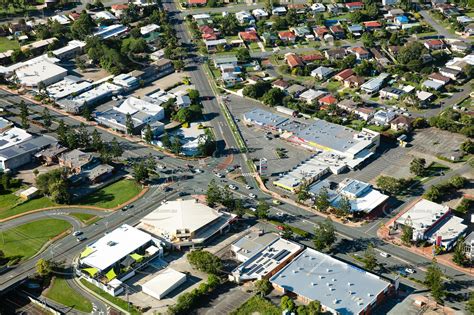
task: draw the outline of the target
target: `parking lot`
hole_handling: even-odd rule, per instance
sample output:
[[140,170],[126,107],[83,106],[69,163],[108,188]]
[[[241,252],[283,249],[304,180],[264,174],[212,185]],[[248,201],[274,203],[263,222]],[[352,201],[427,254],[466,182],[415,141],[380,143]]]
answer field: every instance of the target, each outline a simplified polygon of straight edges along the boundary
[[459,150],[460,146],[467,138],[461,134],[453,133],[435,128],[428,128],[419,130],[415,133],[411,142],[413,146],[412,148],[413,154],[419,153],[424,154],[430,155],[434,157],[441,155],[444,156],[457,150]]

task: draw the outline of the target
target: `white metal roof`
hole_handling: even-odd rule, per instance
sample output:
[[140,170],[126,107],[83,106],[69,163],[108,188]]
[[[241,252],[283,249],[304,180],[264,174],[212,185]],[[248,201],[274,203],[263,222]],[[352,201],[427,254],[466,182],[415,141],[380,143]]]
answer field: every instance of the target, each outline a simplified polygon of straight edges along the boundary
[[415,231],[424,232],[436,222],[443,216],[450,211],[449,207],[425,199],[421,199],[404,213],[395,221],[398,223],[404,225],[410,224]]
[[139,248],[145,245],[152,240],[152,236],[134,227],[124,224],[93,243],[86,246],[94,250],[93,252],[81,260],[81,263],[102,271],[108,268],[128,255],[131,254]]
[[166,268],[158,273],[156,276],[142,285],[142,290],[146,293],[158,299],[162,298],[173,289],[179,285],[186,281],[186,275],[171,268]]

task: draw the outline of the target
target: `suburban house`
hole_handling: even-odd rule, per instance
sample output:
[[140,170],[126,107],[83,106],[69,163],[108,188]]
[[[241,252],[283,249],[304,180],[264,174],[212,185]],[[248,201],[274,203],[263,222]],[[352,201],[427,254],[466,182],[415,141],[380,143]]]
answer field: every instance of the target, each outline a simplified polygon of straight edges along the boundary
[[345,57],[346,53],[345,49],[343,48],[333,48],[335,49],[330,49],[325,51],[325,57],[330,60],[342,59]]
[[326,106],[333,105],[337,103],[337,99],[332,95],[329,94],[319,99],[318,102],[321,106]]
[[285,90],[291,85],[288,82],[282,79],[277,79],[279,80],[275,80],[272,84],[272,87],[282,89],[280,90]]
[[356,75],[352,75],[344,80],[344,87],[351,88],[357,88],[364,84],[365,80],[363,77]]
[[354,54],[356,55],[357,60],[366,60],[370,58],[370,54],[365,48],[361,47],[355,47],[349,50],[349,51]]
[[427,49],[432,50],[436,50],[443,49],[445,46],[444,42],[442,40],[438,39],[432,39],[434,40],[429,40],[424,43],[424,45]]
[[410,131],[412,127],[412,125],[413,119],[405,116],[403,115],[398,115],[398,116],[391,121],[390,120],[390,125],[391,129],[395,131],[399,131],[403,130],[406,131]]
[[345,5],[346,9],[352,12],[353,11],[360,10],[364,8],[364,3],[362,2],[348,2],[350,3],[345,3]]
[[403,90],[391,87],[386,87],[382,89],[381,89],[379,93],[381,98],[384,99],[394,99],[398,100],[405,92]]
[[313,31],[315,35],[315,37],[321,40],[325,39],[324,38],[324,34],[325,35],[330,32],[329,31],[325,26],[317,26],[313,28]]
[[369,121],[373,116],[375,112],[376,111],[372,108],[364,107],[358,107],[354,109],[353,112],[355,114],[365,121]]
[[319,79],[320,80],[324,80],[330,77],[330,76],[334,71],[332,68],[328,67],[321,66],[317,68],[313,70],[312,70],[310,75]]
[[382,25],[380,22],[376,21],[367,21],[362,23],[365,29],[369,31],[371,31],[379,29],[383,26]]
[[439,69],[440,74],[453,80],[457,80],[459,76],[460,76],[462,72],[458,70],[446,67],[443,67]]
[[296,38],[296,36],[293,32],[289,31],[281,31],[277,33],[279,34],[278,35],[279,39],[283,41],[284,42],[291,42],[291,43],[295,42]]
[[251,30],[249,31],[239,32],[239,34],[238,35],[241,40],[245,42],[258,42],[259,40],[259,38],[257,33],[255,30]]
[[450,78],[443,75],[438,72],[435,72],[431,74],[427,77],[433,81],[438,82],[444,85],[448,83],[451,79]]
[[297,55],[293,53],[287,53],[286,55],[285,53],[285,58],[288,65],[291,69],[296,68],[294,67],[304,66],[304,63],[302,59]]
[[334,76],[334,79],[338,81],[343,81],[353,75],[354,75],[354,71],[351,69],[346,69],[341,71]]
[[334,25],[330,27],[330,30],[333,35],[336,39],[340,39],[344,38],[345,34],[344,29],[339,25]]

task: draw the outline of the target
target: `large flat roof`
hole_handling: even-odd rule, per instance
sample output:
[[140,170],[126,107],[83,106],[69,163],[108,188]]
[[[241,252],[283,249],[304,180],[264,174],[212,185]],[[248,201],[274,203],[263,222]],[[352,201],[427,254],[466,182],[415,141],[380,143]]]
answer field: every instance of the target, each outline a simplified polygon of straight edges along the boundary
[[81,259],[81,263],[102,271],[113,265],[142,246],[146,245],[148,242],[152,241],[152,236],[134,227],[125,224],[112,231],[93,243],[86,246],[94,251],[88,255]]
[[283,288],[288,291],[295,293],[310,300],[318,300],[326,307],[334,310],[343,315],[360,314],[367,306],[376,301],[377,296],[382,292],[388,289],[390,283],[375,275],[315,250],[307,248],[290,263],[270,279],[271,282]]
[[253,256],[262,249],[280,237],[276,234],[272,233],[268,233],[261,235],[258,233],[250,233],[232,244],[232,249],[235,253],[248,259]]
[[146,293],[158,299],[162,298],[168,293],[176,287],[186,281],[186,275],[171,268],[167,268],[162,270],[153,278],[142,285],[142,290]]
[[232,273],[239,275],[240,280],[248,280],[259,279],[274,270],[279,266],[287,259],[301,250],[303,246],[297,243],[280,238],[278,238],[235,269]]
[[467,229],[467,225],[463,224],[463,219],[459,217],[454,216],[450,216],[450,217],[430,231],[428,237],[434,242],[438,236],[441,237],[442,242],[443,246],[447,247],[451,244],[455,242]]
[[244,116],[245,120],[264,126],[277,126],[282,123],[289,119],[278,115],[258,108],[244,114]]
[[15,71],[17,77],[21,84],[31,87],[37,86],[41,82],[45,82],[47,85],[55,82],[47,82],[57,78],[57,82],[63,77],[67,75],[67,69],[61,67],[46,59],[36,59],[37,62],[27,63],[22,66]]
[[93,84],[78,77],[70,76],[66,76],[64,79],[51,85],[47,87],[48,95],[57,100],[61,99],[73,94],[78,93],[84,92],[92,87]]
[[450,211],[449,207],[425,199],[421,199],[409,209],[400,216],[396,221],[398,223],[404,225],[410,224],[411,227],[415,230],[423,233],[427,230],[436,222],[443,216]]
[[0,150],[15,145],[32,138],[32,137],[33,136],[23,129],[17,127],[13,127],[1,133],[0,134]]
[[116,110],[125,114],[130,114],[132,115],[138,112],[142,112],[148,115],[154,116],[164,114],[164,109],[158,104],[154,103],[141,99],[132,96],[127,98],[124,102],[115,108]]

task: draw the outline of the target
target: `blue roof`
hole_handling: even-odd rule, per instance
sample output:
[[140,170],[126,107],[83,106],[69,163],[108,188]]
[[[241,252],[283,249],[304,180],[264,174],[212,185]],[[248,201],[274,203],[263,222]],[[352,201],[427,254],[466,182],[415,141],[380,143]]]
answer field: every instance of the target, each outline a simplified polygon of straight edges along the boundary
[[353,24],[355,25],[348,26],[348,30],[351,32],[359,32],[363,31],[363,30],[362,26],[358,24]]
[[397,20],[402,23],[408,23],[409,21],[409,20],[406,16],[402,15],[403,16],[397,16],[396,19]]

